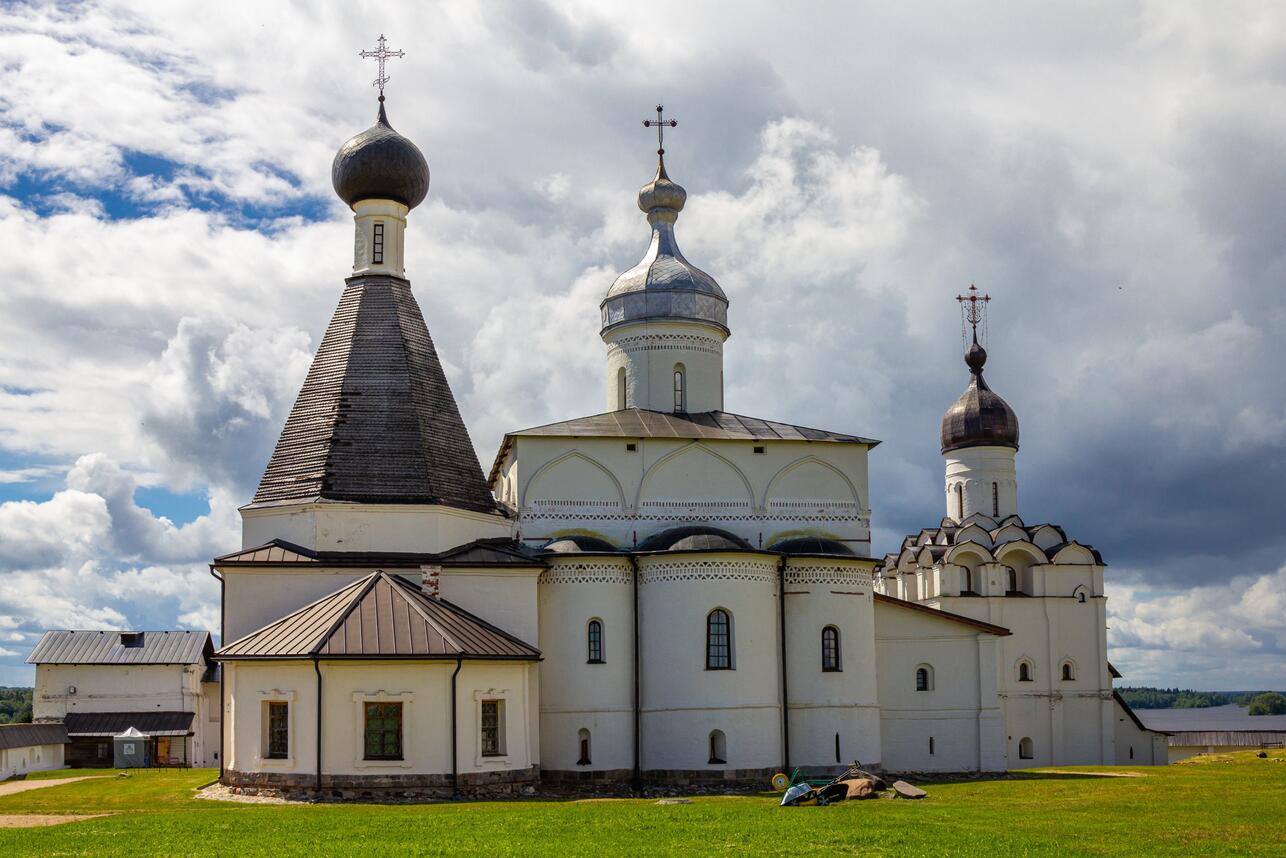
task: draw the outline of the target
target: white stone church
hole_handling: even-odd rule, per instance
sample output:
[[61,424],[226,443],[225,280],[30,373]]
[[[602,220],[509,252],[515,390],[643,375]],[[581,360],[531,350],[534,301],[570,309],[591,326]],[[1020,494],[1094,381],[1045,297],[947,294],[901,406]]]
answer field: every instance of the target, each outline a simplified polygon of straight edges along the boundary
[[853,761],[895,772],[991,772],[1042,765],[1165,762],[1164,738],[1145,731],[1114,692],[1106,652],[1103,560],[1055,526],[1019,518],[1016,467],[1018,419],[982,379],[985,351],[975,342],[968,352],[969,385],[942,421],[947,516],[883,558],[871,557],[868,457],[877,440],[750,417],[723,410],[728,298],[715,280],[682,256],[674,230],[687,193],[667,176],[661,149],[656,175],[637,195],[652,234],[644,258],[604,288],[601,337],[606,345],[605,413],[508,433],[484,475],[403,268],[406,217],[427,195],[430,171],[420,150],[390,126],[381,97],[377,123],[341,146],[332,168],[335,191],[355,212],[354,268],[253,500],[243,510],[243,549],[214,560],[223,589],[222,778],[226,784],[340,791],[386,788],[427,792],[576,779],[612,783],[740,781],[763,786],[774,771],[834,771]]

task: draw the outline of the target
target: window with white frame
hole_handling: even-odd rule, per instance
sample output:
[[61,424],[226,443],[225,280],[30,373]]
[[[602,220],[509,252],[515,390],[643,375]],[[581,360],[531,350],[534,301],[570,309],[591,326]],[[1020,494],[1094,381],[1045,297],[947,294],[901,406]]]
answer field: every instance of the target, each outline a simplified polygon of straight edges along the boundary
[[363,707],[365,719],[364,728],[364,759],[394,761],[403,759],[402,737],[403,733],[403,704],[399,702],[382,702],[366,702]]
[[921,664],[916,668],[915,675],[915,691],[929,691],[933,689],[933,670],[931,666],[926,664]]
[[482,700],[481,705],[481,722],[480,726],[481,740],[480,747],[482,756],[486,757],[495,756],[501,756],[505,755],[504,740],[504,700]]
[[289,758],[289,703],[284,701],[267,701],[265,705],[267,718],[266,745],[264,755],[265,759],[285,760]]
[[384,260],[384,250],[385,226],[383,222],[375,222],[373,226],[373,235],[372,262],[376,264],[382,264]]
[[723,609],[715,609],[707,616],[707,648],[706,670],[733,670],[732,626],[730,614]]
[[827,672],[837,672],[841,671],[840,658],[840,636],[838,628],[834,626],[825,626],[822,631],[822,671]]
[[600,619],[592,619],[587,625],[587,663],[592,664],[604,664],[603,637],[603,625]]

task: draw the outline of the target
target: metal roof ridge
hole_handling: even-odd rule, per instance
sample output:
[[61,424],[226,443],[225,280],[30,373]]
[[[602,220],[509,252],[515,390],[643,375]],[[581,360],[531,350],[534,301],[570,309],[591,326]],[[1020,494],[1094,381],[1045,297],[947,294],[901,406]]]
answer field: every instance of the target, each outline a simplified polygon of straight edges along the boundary
[[446,641],[454,647],[457,655],[463,655],[465,647],[452,635],[445,630],[437,620],[429,615],[425,610],[419,599],[411,598],[409,594],[418,595],[426,599],[431,598],[422,592],[421,588],[401,576],[393,575],[387,575],[391,582],[407,604],[411,607]]
[[246,640],[262,633],[305,611],[314,608],[322,603],[334,598],[345,590],[356,587],[366,579],[360,578],[322,596],[317,599],[270,622],[259,628],[245,634],[233,641],[223,645],[215,653],[216,661],[224,651]]
[[320,651],[324,646],[351,614],[354,609],[367,595],[381,576],[389,577],[383,570],[376,570],[358,581],[363,583],[361,588],[349,599],[348,603],[328,629],[321,635],[307,652],[310,655],[320,655]]

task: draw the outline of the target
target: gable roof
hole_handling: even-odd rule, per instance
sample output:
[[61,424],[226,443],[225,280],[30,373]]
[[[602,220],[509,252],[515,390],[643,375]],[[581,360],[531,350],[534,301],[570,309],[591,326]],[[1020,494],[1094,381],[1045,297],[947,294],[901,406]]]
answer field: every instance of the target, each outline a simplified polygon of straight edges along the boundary
[[145,711],[141,712],[116,712],[68,713],[65,717],[66,732],[73,737],[99,737],[116,736],[132,728],[149,736],[177,736],[192,735],[194,713],[181,711]]
[[63,723],[21,723],[17,724],[0,724],[0,750],[51,744],[65,744],[69,742],[68,733]]
[[318,551],[277,539],[263,545],[219,556],[214,561],[217,566],[306,565],[415,568],[429,563],[456,566],[543,565],[538,552],[508,537],[478,539],[442,552],[378,552]]
[[256,505],[305,500],[328,500],[345,502],[438,504],[481,512],[497,511],[424,320],[407,280],[388,276],[350,277],[252,501]]
[[222,648],[216,655],[219,660],[320,658],[325,659],[362,658],[539,660],[539,650],[448,601],[427,595],[410,580],[380,570],[362,578]]
[[[1157,733],[1163,735],[1172,735],[1171,733],[1153,728],[1148,727],[1144,724],[1118,691],[1113,690],[1112,694],[1115,701],[1129,718],[1138,730]],[[1115,671],[1109,662],[1109,667],[1116,676]]]
[[1013,633],[1007,628],[971,618],[966,616],[916,603],[879,593],[873,593],[874,599],[876,603],[886,604],[926,614],[941,619],[973,627],[981,631],[999,636],[1009,636]]
[[881,442],[873,439],[718,411],[695,413],[675,413],[629,408],[506,433],[489,477],[493,482],[514,437],[567,437],[668,438],[713,440],[770,441],[795,441],[858,444],[874,447]]
[[[175,630],[131,632],[100,630],[56,630],[45,632],[25,661],[30,664],[199,664],[208,662],[214,653],[210,632]],[[138,634],[142,636],[141,646],[125,646],[122,642],[122,634]]]

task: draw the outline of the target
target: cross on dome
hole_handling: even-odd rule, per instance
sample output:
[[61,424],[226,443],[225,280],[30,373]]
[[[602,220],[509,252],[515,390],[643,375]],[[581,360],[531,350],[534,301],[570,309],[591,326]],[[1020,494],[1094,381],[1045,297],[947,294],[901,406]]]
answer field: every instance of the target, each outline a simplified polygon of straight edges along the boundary
[[656,127],[658,139],[658,155],[663,155],[665,151],[663,144],[663,139],[664,127],[668,126],[672,128],[677,127],[677,119],[672,119],[666,120],[663,116],[664,105],[658,103],[655,108],[657,115],[657,120],[643,120],[642,125],[647,128]]
[[377,62],[378,68],[377,77],[371,85],[379,88],[379,101],[384,102],[384,86],[391,78],[385,74],[385,65],[388,59],[405,57],[405,51],[400,49],[395,51],[389,50],[386,45],[386,37],[381,33],[377,41],[377,48],[373,50],[363,50],[358,53],[361,58],[374,58]]
[[991,300],[990,294],[979,294],[976,285],[971,284],[967,293],[963,295],[957,295],[956,299],[960,305],[962,316],[962,340],[964,333],[964,324],[970,324],[974,342],[977,343],[977,329],[980,322],[984,327],[984,341],[986,337],[986,328],[987,306]]

